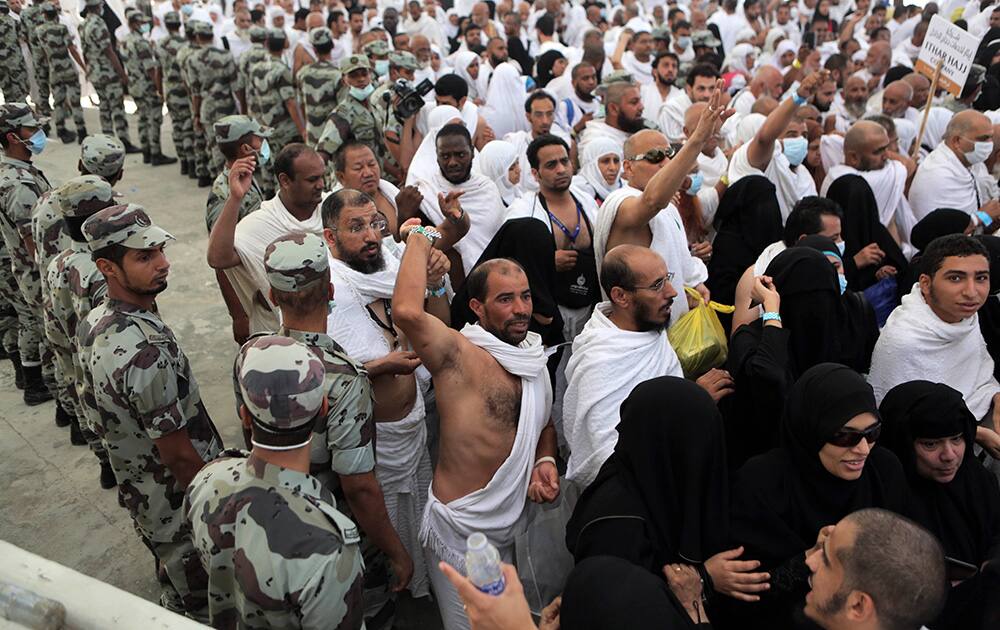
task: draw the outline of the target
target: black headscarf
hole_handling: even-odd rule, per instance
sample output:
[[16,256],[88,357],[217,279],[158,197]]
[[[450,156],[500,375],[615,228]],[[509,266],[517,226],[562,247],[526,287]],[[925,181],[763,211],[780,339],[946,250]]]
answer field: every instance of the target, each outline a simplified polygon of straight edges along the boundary
[[985,303],[978,312],[978,319],[980,328],[987,346],[988,351],[994,362],[994,376],[1000,379],[1000,300],[997,296],[1000,291],[1000,237],[989,235],[979,235],[975,237],[988,249],[990,266],[990,294]]
[[547,86],[550,81],[556,77],[553,74],[553,66],[558,59],[565,59],[565,56],[557,50],[549,50],[538,58],[536,69],[536,83],[539,88],[543,88]]
[[845,175],[836,179],[829,188],[826,197],[838,203],[843,210],[842,234],[845,241],[845,250],[844,259],[849,287],[855,290],[862,290],[876,283],[875,275],[878,265],[858,270],[853,263],[853,256],[869,244],[876,243],[886,255],[881,265],[892,265],[900,274],[906,270],[907,261],[900,248],[886,228],[880,221],[877,202],[867,182],[859,175]]
[[628,514],[644,519],[651,542],[653,568],[673,563],[699,564],[724,548],[728,535],[728,489],[724,440],[721,416],[711,397],[699,385],[681,378],[666,376],[646,381],[636,386],[621,407],[618,440],[613,453],[602,467],[597,477],[581,496],[567,527],[567,545],[573,552],[583,527],[603,516]]
[[607,630],[611,628],[640,628],[670,630],[692,627],[689,618],[664,581],[620,558],[609,556],[595,556],[578,563],[569,576],[563,592],[560,613],[560,627],[564,630]]
[[[754,264],[757,258],[766,247],[782,238],[782,220],[774,185],[762,176],[748,176],[741,179],[727,189],[721,199],[713,222],[717,233],[713,243],[713,254],[708,264],[709,277],[706,282],[716,302],[733,305],[738,281],[748,267]],[[728,330],[728,321],[723,321],[724,328]]]
[[962,234],[970,223],[970,215],[965,211],[949,208],[938,208],[927,215],[915,224],[911,231],[910,242],[918,251],[923,251],[931,241],[939,237],[954,234]]

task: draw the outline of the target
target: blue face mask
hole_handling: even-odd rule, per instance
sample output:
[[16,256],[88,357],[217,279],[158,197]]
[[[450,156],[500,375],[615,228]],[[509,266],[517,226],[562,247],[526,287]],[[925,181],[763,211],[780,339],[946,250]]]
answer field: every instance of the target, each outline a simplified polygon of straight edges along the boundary
[[148,24],[142,24],[139,29],[141,33],[145,34],[149,33],[150,29],[150,25]]
[[194,9],[193,4],[185,4],[180,7],[181,13],[185,16],[189,16],[193,13]]
[[369,83],[369,85],[364,88],[351,87],[349,91],[350,95],[357,100],[362,102],[366,101],[371,94],[375,89],[373,85]]
[[260,160],[263,165],[269,162],[271,156],[271,152],[269,144],[267,139],[262,139],[262,142],[260,150]]
[[700,171],[690,176],[691,181],[691,185],[686,191],[687,194],[691,196],[697,195],[701,188],[703,183],[703,175]]
[[376,60],[374,68],[375,72],[378,76],[384,76],[388,73],[389,69],[389,60]]
[[22,143],[32,154],[37,155],[42,153],[47,143],[47,137],[42,129],[39,129],[27,140],[20,139]]
[[841,257],[842,258],[844,254],[846,246],[846,242],[845,241],[841,241],[836,243],[836,245]]
[[808,151],[808,142],[805,138],[799,137],[797,138],[787,138],[782,140],[784,154],[788,160],[791,166],[799,166],[804,160]]
[[840,290],[840,294],[843,295],[847,288],[847,282],[846,278],[844,274],[838,274],[839,286]]

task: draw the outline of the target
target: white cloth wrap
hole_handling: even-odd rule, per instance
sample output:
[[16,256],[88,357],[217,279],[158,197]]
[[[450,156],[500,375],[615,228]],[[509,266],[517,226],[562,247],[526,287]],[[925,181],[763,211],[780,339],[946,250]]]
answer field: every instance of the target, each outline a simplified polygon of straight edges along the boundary
[[421,543],[453,566],[463,568],[467,537],[475,532],[481,532],[497,547],[508,547],[524,529],[523,515],[539,437],[548,422],[552,399],[552,392],[546,367],[546,360],[540,336],[530,331],[522,343],[515,347],[500,340],[477,325],[467,324],[461,331],[468,341],[485,350],[509,373],[522,379],[522,389],[516,437],[510,453],[484,487],[445,504],[436,498],[431,487],[420,533]]
[[665,331],[634,332],[620,329],[608,317],[612,309],[609,301],[598,304],[583,330],[573,342],[573,352],[566,368],[567,388],[563,404],[563,427],[570,452],[566,477],[584,488],[591,483],[616,444],[620,405],[636,385],[646,380],[666,375],[683,377],[682,369]]
[[402,419],[390,422],[376,422],[376,476],[385,493],[412,493],[417,468],[423,455],[426,451],[426,437],[425,408],[421,388],[417,385],[415,401],[409,413]]

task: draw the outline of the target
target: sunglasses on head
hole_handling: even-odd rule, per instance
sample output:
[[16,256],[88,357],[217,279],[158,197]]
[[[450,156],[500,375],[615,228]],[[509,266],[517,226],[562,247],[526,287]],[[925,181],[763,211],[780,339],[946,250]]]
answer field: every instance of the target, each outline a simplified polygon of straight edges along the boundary
[[674,154],[673,150],[669,148],[665,149],[659,148],[654,148],[644,153],[628,158],[631,161],[642,161],[644,160],[652,164],[658,164],[668,157],[672,158]]
[[874,444],[878,439],[880,435],[882,426],[880,421],[863,430],[843,429],[836,432],[832,437],[827,440],[829,444],[840,447],[855,447],[864,438],[869,445]]

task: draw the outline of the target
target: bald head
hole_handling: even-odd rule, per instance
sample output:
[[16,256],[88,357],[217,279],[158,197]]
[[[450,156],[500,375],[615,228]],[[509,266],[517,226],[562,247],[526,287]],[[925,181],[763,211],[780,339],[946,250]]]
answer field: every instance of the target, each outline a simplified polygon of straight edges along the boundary
[[511,259],[503,258],[497,258],[480,263],[469,275],[466,281],[469,297],[480,302],[485,302],[490,292],[489,283],[490,277],[496,274],[503,276],[526,275],[520,264]]
[[618,287],[630,290],[643,280],[638,271],[651,266],[666,265],[662,257],[647,247],[628,244],[623,244],[615,247],[608,251],[603,259],[600,277],[601,285],[606,295],[611,296],[613,288]]
[[889,43],[881,40],[871,44],[866,55],[865,65],[873,75],[878,76],[883,75],[889,68],[891,61],[891,47]]
[[777,108],[779,104],[777,100],[768,96],[762,96],[756,100],[751,108],[751,113],[758,113],[766,116],[770,114],[773,110]]
[[776,68],[770,65],[765,65],[759,69],[750,84],[750,91],[757,97],[765,96],[775,98],[781,95],[783,91],[783,77],[780,71]]
[[913,95],[913,89],[908,82],[902,80],[898,80],[891,83],[884,89],[883,96],[882,110],[884,114],[893,117],[903,117],[910,105]]
[[605,104],[613,104],[620,105],[626,94],[633,90],[639,89],[636,85],[627,81],[615,81],[608,86],[605,98]]
[[945,133],[945,139],[949,140],[957,136],[964,136],[981,135],[987,127],[992,133],[992,127],[989,119],[983,114],[974,110],[967,110],[954,115],[947,126]]
[[919,109],[923,108],[926,104],[930,87],[930,80],[918,73],[914,72],[904,76],[901,80],[906,82],[913,90],[910,106]]
[[647,129],[633,134],[625,141],[623,153],[626,159],[642,154],[654,148],[664,148],[669,146],[667,139],[661,132],[655,130]]
[[325,26],[325,21],[322,13],[318,12],[310,12],[306,18],[306,30],[309,31],[315,28],[319,28]]
[[889,137],[883,126],[871,121],[857,121],[849,130],[845,136],[844,143],[845,164],[862,171],[879,170],[884,167],[889,143]]
[[670,310],[677,293],[668,279],[669,274],[664,258],[648,248],[634,245],[620,245],[607,252],[602,262],[600,273],[600,282],[602,289],[611,301],[611,318],[619,328],[635,331],[663,330],[670,322]]

